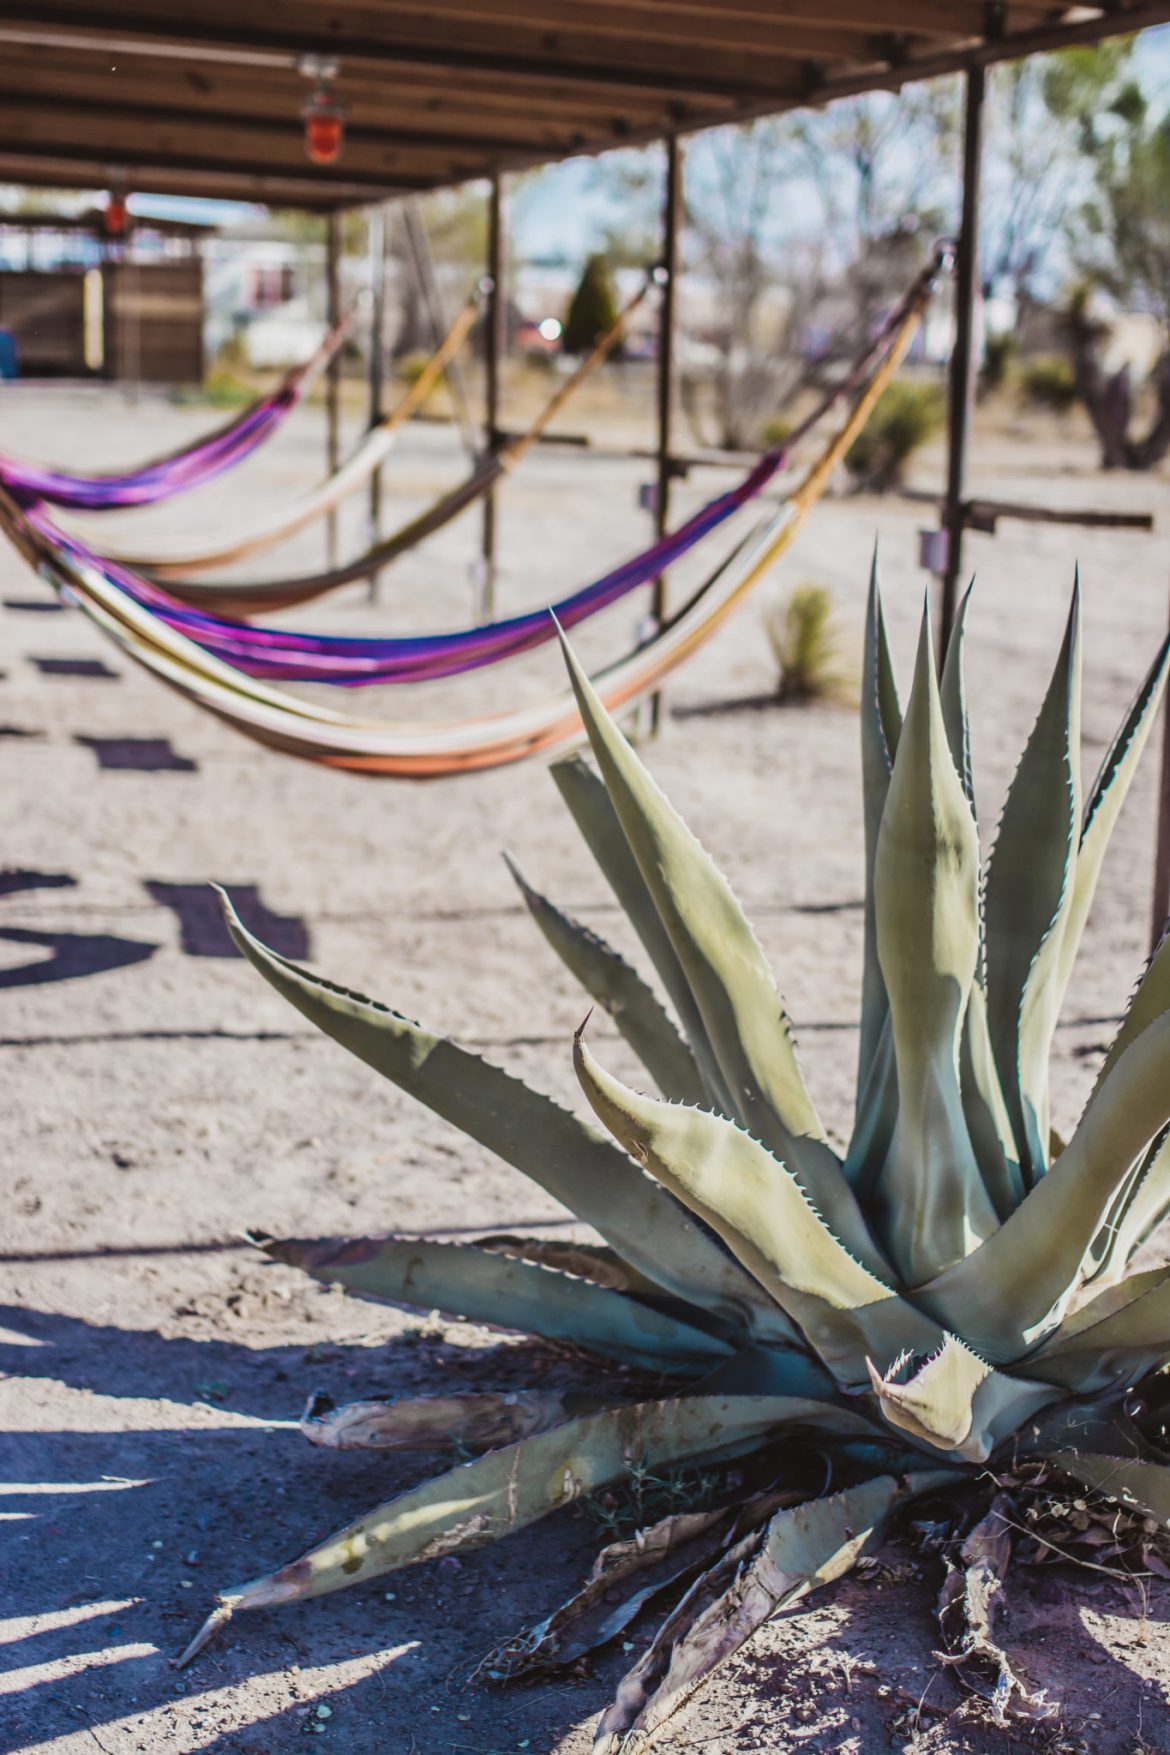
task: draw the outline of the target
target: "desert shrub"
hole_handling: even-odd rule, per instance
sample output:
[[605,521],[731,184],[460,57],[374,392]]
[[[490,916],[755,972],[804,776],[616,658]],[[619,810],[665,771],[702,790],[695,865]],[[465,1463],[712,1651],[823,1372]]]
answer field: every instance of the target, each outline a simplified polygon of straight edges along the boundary
[[1007,386],[1015,371],[1019,354],[1018,338],[1013,331],[1004,331],[988,337],[985,345],[983,366],[980,376],[980,389],[983,394],[990,395],[1002,390]]
[[784,444],[793,432],[795,423],[790,419],[776,416],[765,424],[761,433],[762,442],[767,449],[774,449]]
[[[567,311],[562,341],[563,350],[571,355],[587,354],[612,327],[618,314],[617,298],[608,261],[604,255],[595,255],[589,258]],[[620,344],[612,350],[611,357],[616,357],[621,352]]]
[[846,455],[846,466],[858,486],[878,492],[886,491],[900,483],[909,458],[941,428],[945,415],[945,401],[942,386],[932,383],[920,384],[898,379],[889,386],[880,398],[867,424]]
[[794,588],[785,601],[777,605],[766,619],[766,628],[778,669],[777,698],[785,703],[807,703],[843,694],[848,681],[842,663],[842,645],[830,591],[822,584],[806,583]]
[[1059,413],[1067,412],[1076,402],[1077,394],[1073,368],[1069,361],[1058,355],[1037,358],[1024,366],[1019,375],[1020,390],[1025,400],[1036,407]]

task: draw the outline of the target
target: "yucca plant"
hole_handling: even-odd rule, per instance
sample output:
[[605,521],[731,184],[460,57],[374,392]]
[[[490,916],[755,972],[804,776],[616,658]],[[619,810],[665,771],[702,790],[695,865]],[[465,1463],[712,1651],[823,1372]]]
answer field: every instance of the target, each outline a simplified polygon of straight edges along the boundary
[[[894,1509],[939,1490],[991,1494],[1007,1479],[1059,1470],[1131,1507],[1126,1518],[1170,1521],[1170,1472],[1133,1395],[1170,1361],[1170,1268],[1136,1259],[1170,1205],[1170,942],[1148,963],[1077,1127],[1063,1147],[1050,1127],[1047,1058],[1106,846],[1164,689],[1170,642],[1162,648],[1087,795],[1079,779],[1080,651],[1076,595],[1055,672],[1009,793],[982,890],[962,675],[962,617],[938,678],[925,617],[908,706],[900,709],[875,581],[867,621],[861,721],[867,885],[858,1100],[848,1151],[834,1151],[801,1076],[783,1004],[760,949],[725,879],[668,803],[565,650],[597,768],[575,757],[553,770],[561,795],[656,968],[675,1018],[615,950],[518,880],[543,933],[641,1058],[659,1096],[632,1090],[601,1066],[579,1031],[572,1050],[581,1089],[609,1137],[461,1047],[268,951],[228,912],[239,947],[272,985],[333,1038],[535,1180],[601,1235],[593,1245],[501,1237],[465,1245],[390,1237],[265,1243],[270,1255],[353,1292],[530,1332],[676,1381],[670,1392],[630,1401],[600,1369],[592,1400],[544,1392],[310,1407],[304,1429],[323,1443],[440,1448],[454,1440],[485,1453],[386,1503],[272,1575],[227,1592],[189,1651],[233,1612],[323,1594],[411,1563],[486,1543],[623,1478],[735,1463],[736,1496],[673,1512],[636,1539],[609,1546],[582,1592],[496,1658],[497,1674],[571,1662],[621,1628],[657,1591],[690,1583],[600,1722],[599,1749],[636,1749],[700,1681],[775,1611],[846,1571],[878,1541]],[[998,1665],[995,1700],[1037,1710],[988,1635],[988,1575],[1005,1562],[1004,1532],[968,1511],[947,1613],[971,1611],[958,1650]]]
[[777,669],[776,699],[786,704],[806,704],[848,695],[850,682],[842,657],[841,640],[830,590],[822,584],[806,583],[795,587],[784,601],[769,613],[765,625]]

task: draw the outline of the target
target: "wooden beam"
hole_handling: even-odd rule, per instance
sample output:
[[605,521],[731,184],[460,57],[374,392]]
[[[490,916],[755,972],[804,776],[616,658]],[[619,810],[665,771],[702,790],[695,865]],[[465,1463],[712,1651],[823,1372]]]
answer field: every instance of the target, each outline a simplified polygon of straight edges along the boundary
[[[508,344],[506,278],[507,268],[506,213],[502,180],[497,176],[492,181],[489,194],[486,272],[488,281],[485,329],[485,443],[488,450],[494,452],[500,445],[501,378]],[[477,597],[476,620],[491,621],[495,613],[496,517],[496,495],[493,488],[484,496],[481,541],[482,576]]]
[[[337,178],[299,177],[292,173],[209,167],[202,161],[165,163],[144,155],[124,154],[117,163],[133,185],[160,193],[202,195],[317,211],[362,204],[370,200],[370,189]],[[96,160],[92,152],[73,146],[41,145],[23,152],[0,148],[0,175],[3,181],[34,187],[102,190],[109,187],[110,161]],[[403,192],[401,186],[389,185],[381,192],[386,199]],[[439,187],[437,180],[418,186]]]
[[[252,176],[313,174],[305,155],[300,124],[284,134],[250,128],[206,128],[168,119],[165,112],[137,113],[113,105],[111,113],[17,103],[7,104],[4,133],[4,150],[36,156],[44,150],[85,148],[103,160],[106,167],[145,162],[175,168],[225,169]],[[491,155],[449,154],[436,147],[407,145],[375,146],[360,142],[350,144],[338,166],[348,184],[380,192],[438,181],[460,181],[487,174]]]
[[[343,250],[343,224],[340,215],[334,212],[327,216],[325,223],[326,322],[332,330],[341,319],[341,290],[340,267]],[[340,394],[343,348],[338,348],[329,360],[325,377],[326,434],[326,473],[333,475],[340,465]],[[333,509],[327,515],[326,531],[327,563],[330,567],[336,566],[338,557],[338,513]]]
[[1163,720],[1162,755],[1160,776],[1154,876],[1151,919],[1151,954],[1157,947],[1166,928],[1170,911],[1170,706],[1164,702],[1161,709]]
[[790,96],[808,50],[738,57],[706,47],[671,43],[649,44],[640,55],[607,53],[605,40],[589,33],[563,29],[508,32],[508,47],[501,48],[499,30],[472,31],[463,21],[452,21],[445,31],[389,13],[362,9],[363,30],[346,27],[346,11],[334,20],[337,30],[323,29],[320,7],[291,0],[259,22],[236,6],[186,8],[180,16],[161,16],[132,0],[102,7],[100,14],[72,0],[2,0],[0,21],[85,30],[161,43],[220,45],[237,50],[274,50],[352,60],[480,71],[540,82],[552,78],[665,91],[678,89],[746,99]]
[[949,374],[947,481],[942,523],[947,533],[946,566],[942,577],[938,632],[940,654],[945,651],[955,616],[965,518],[965,485],[967,448],[973,412],[977,357],[974,315],[979,293],[979,227],[983,134],[983,113],[986,79],[984,68],[975,66],[966,73],[964,125],[962,209],[955,278],[955,333]]
[[[342,72],[335,85],[345,104],[351,133],[363,137],[405,139],[439,137],[473,150],[485,145],[520,151],[547,146],[552,152],[573,150],[580,139],[602,132],[618,140],[641,122],[664,126],[677,119],[676,107],[659,98],[628,101],[618,108],[580,93],[535,94],[518,103],[520,87],[504,93],[481,93],[476,87],[423,89],[419,78],[349,76]],[[214,68],[206,73],[156,57],[130,58],[113,70],[94,55],[61,57],[21,45],[8,47],[0,59],[0,80],[6,90],[72,104],[158,105],[163,96],[173,114],[195,122],[225,114],[265,118],[284,123],[299,117],[305,94],[304,80],[291,71],[277,70],[259,82],[235,68]]]
[[[666,142],[666,165],[662,217],[662,267],[664,272],[658,334],[657,389],[657,470],[654,515],[656,537],[661,539],[668,530],[672,471],[676,381],[675,348],[677,321],[677,287],[681,266],[681,236],[684,214],[682,149],[675,134]],[[668,582],[664,572],[655,577],[652,589],[651,612],[656,628],[661,628],[666,618]],[[660,731],[662,714],[662,692],[656,691],[651,700],[650,714],[652,734]]]

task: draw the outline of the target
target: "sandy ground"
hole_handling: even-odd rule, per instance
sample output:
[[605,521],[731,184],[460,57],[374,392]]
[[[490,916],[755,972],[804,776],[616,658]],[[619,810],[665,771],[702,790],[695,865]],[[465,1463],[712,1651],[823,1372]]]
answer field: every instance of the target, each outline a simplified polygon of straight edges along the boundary
[[[0,1060],[4,1081],[1,1453],[0,1747],[49,1755],[283,1752],[310,1737],[345,1755],[587,1751],[591,1724],[630,1655],[607,1653],[584,1679],[501,1695],[467,1679],[484,1653],[572,1589],[598,1542],[587,1518],[568,1515],[494,1550],[409,1571],[378,1587],[244,1620],[183,1675],[168,1664],[220,1587],[266,1570],[431,1468],[309,1450],[294,1424],[309,1389],[353,1395],[519,1381],[563,1368],[483,1333],[343,1300],[258,1262],[236,1239],[248,1223],[296,1235],[402,1228],[455,1237],[489,1227],[554,1231],[566,1221],[545,1197],[310,1031],[222,946],[202,899],[209,878],[256,895],[273,932],[331,974],[486,1049],[532,1082],[573,1101],[568,1042],[583,1002],[526,921],[496,850],[508,845],[534,881],[624,943],[622,925],[537,764],[420,788],[328,774],[254,749],[130,668],[75,611],[46,613],[44,589],[6,552],[0,555],[0,723],[6,879],[0,892]],[[828,583],[855,641],[871,545],[878,536],[897,657],[907,672],[924,582],[915,560],[923,509],[896,500],[832,499],[819,508],[776,580],[670,687],[667,729],[648,759],[730,875],[781,975],[814,1093],[838,1133],[849,1116],[860,944],[861,850],[856,713],[751,706],[775,681],[760,613],[797,580]],[[973,466],[979,491],[1053,504],[1148,508],[1161,514],[1156,536],[1013,524],[969,544],[981,581],[970,646],[977,775],[987,834],[1058,644],[1076,558],[1082,563],[1087,638],[1086,763],[1092,769],[1165,627],[1170,544],[1164,480],[1096,478],[1085,435],[1021,428],[982,435]],[[975,1723],[933,1658],[932,1578],[894,1546],[891,1571],[765,1630],[661,1740],[662,1751],[999,1751],[1013,1739]],[[1009,1631],[1033,1678],[1065,1703],[1064,1748],[1170,1751],[1170,1587],[1155,1579],[1144,1607],[1111,1579],[1043,1574],[1016,1582]],[[549,452],[531,462],[502,498],[500,599],[507,609],[545,601],[644,542],[638,466]],[[1057,1046],[1056,1122],[1070,1124],[1147,946],[1156,763],[1147,762],[1119,831]],[[208,424],[208,413],[101,393],[17,388],[0,402],[6,449],[108,468],[181,441]],[[317,479],[320,415],[309,409],[239,474],[168,508],[108,520],[118,539],[228,533]],[[341,630],[441,627],[466,620],[478,531],[473,517],[393,569],[375,606],[357,588],[302,619]],[[460,716],[543,695],[560,682],[549,650],[509,669],[395,699],[403,714]],[[461,471],[449,431],[413,432],[386,473],[389,523]],[[185,764],[152,772],[103,767],[92,741],[162,739]],[[629,603],[603,616],[580,643],[590,659],[619,650],[637,615]],[[36,659],[105,660],[115,678],[46,673]],[[320,558],[321,535],[308,532],[278,558],[290,571]],[[708,470],[679,492],[685,510],[728,478]],[[597,1028],[611,1065],[629,1071],[619,1042]]]

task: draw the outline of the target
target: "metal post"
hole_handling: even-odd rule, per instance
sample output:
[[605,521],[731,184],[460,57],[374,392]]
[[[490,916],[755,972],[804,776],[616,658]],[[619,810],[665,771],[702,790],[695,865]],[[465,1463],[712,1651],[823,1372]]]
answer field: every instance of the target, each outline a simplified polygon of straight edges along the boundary
[[[341,302],[340,267],[342,248],[342,218],[339,212],[329,212],[326,221],[326,322],[331,331],[340,320]],[[342,360],[342,349],[338,349],[328,364],[325,380],[326,431],[326,457],[327,473],[333,474],[340,465],[340,395]],[[329,566],[336,565],[338,557],[338,528],[336,511],[330,511],[327,520],[327,553]]]
[[944,651],[956,610],[957,588],[962,563],[967,447],[974,402],[975,376],[975,339],[974,312],[979,280],[979,223],[985,71],[981,64],[967,68],[963,160],[963,205],[957,255],[955,289],[955,336],[950,368],[948,415],[948,468],[942,528],[947,532],[946,568],[942,580],[938,639]]
[[[679,272],[683,193],[681,149],[676,135],[668,136],[663,211],[663,240],[662,261],[664,276],[659,325],[657,389],[657,475],[654,511],[656,536],[661,538],[668,530],[670,490],[673,468],[673,423],[676,385],[675,354],[677,308],[676,291]],[[656,627],[662,626],[667,610],[667,579],[663,573],[655,579],[652,590],[651,614]],[[657,733],[661,723],[662,692],[655,692],[650,705],[651,733]]]
[[[500,443],[500,379],[507,346],[507,303],[504,286],[505,262],[505,218],[502,180],[497,174],[491,180],[488,217],[487,264],[488,286],[485,325],[485,438],[487,450],[494,452]],[[481,557],[477,612],[481,620],[490,621],[495,617],[496,496],[493,489],[484,498]]]
[[[368,270],[371,295],[368,370],[368,430],[373,430],[384,418],[386,267],[386,218],[384,205],[379,204],[368,212]],[[382,471],[378,467],[371,476],[369,490],[369,543],[372,548],[381,539]],[[379,593],[379,575],[375,573],[370,576],[368,587],[369,601],[376,601]]]
[[1170,707],[1163,705],[1163,737],[1151,926],[1151,951],[1155,950],[1170,917]]

